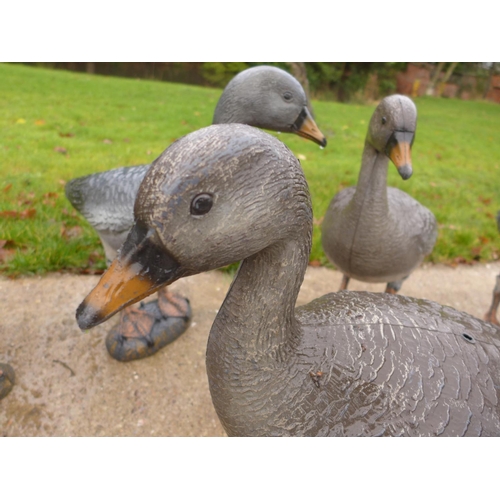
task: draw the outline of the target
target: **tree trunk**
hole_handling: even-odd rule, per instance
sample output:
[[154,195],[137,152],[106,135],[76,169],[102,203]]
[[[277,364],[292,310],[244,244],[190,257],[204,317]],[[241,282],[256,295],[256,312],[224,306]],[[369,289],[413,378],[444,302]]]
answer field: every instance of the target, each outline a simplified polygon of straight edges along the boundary
[[445,85],[451,76],[455,68],[458,64],[458,62],[452,62],[448,68],[444,76],[442,81],[440,82],[438,91],[438,95],[441,96],[442,93]]
[[445,62],[439,62],[436,67],[433,74],[430,82],[428,87],[426,91],[426,95],[434,95],[434,91],[437,81],[442,70],[444,66]]
[[290,67],[290,70],[293,76],[297,79],[304,89],[306,94],[307,102],[307,106],[312,116],[314,117],[314,114],[310,98],[310,90],[305,63],[301,62],[289,62],[285,63]]

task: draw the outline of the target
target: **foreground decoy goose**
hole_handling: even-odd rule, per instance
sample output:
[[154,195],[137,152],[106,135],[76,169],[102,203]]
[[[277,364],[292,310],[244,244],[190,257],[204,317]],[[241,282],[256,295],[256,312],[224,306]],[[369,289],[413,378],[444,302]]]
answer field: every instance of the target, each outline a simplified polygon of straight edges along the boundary
[[[326,146],[326,139],[316,125],[307,108],[307,97],[300,83],[288,73],[275,67],[261,66],[245,70],[234,77],[229,83],[222,94],[214,112],[213,123],[241,123],[277,131],[295,133],[322,146]],[[150,165],[142,165],[134,167],[125,167],[72,180],[66,186],[66,196],[72,204],[98,232],[109,264],[114,258],[133,224],[133,206],[138,188]],[[113,358],[123,361],[141,358],[151,355],[175,339],[187,329],[191,315],[189,301],[164,289],[160,291],[158,301],[124,310],[120,323],[110,331],[106,339],[107,349]]]
[[77,321],[83,330],[99,324],[124,307],[185,276],[197,274],[242,260],[239,270],[216,317],[209,336],[206,360],[212,401],[228,435],[306,436],[441,435],[500,435],[500,342],[497,328],[467,314],[428,301],[396,295],[344,291],[323,296],[295,310],[295,303],[308,264],[312,233],[312,210],[308,187],[299,163],[283,143],[259,130],[243,125],[215,125],[190,134],[170,146],[154,163],[140,187],[135,206],[135,224],[116,259],[77,310]]
[[7,396],[10,392],[15,382],[15,374],[13,368],[9,365],[4,363],[0,363],[0,400]]
[[383,99],[374,112],[369,125],[362,158],[362,163],[357,186],[347,188],[339,192],[332,200],[322,222],[322,243],[326,256],[344,273],[340,290],[346,289],[350,278],[368,282],[387,282],[386,293],[398,293],[402,283],[433,249],[437,236],[437,223],[433,214],[409,195],[398,189],[387,186],[387,175],[389,159],[394,163],[403,179],[408,179],[412,173],[410,150],[415,135],[417,114],[415,106],[409,98],[401,95],[393,95]]
[[[488,311],[485,316],[485,320],[495,324],[500,326],[500,324],[497,318],[497,310],[500,303],[500,273],[496,278],[496,283],[495,287],[493,291],[493,296],[491,305]],[[497,226],[500,233],[500,210],[497,214]]]

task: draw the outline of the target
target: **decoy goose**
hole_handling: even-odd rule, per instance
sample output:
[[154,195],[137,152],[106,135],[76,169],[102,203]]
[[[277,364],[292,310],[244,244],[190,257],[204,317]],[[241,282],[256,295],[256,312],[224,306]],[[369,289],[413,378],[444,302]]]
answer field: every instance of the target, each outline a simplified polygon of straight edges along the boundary
[[[288,73],[275,67],[261,66],[245,70],[234,77],[224,90],[214,112],[213,123],[242,123],[271,130],[294,133],[325,146],[327,141],[316,125],[307,108],[307,97],[300,83]],[[134,167],[125,167],[72,180],[66,186],[66,196],[72,204],[99,233],[109,263],[113,260],[133,224],[133,205],[138,188],[150,165],[142,165]],[[187,329],[191,315],[189,301],[164,289],[160,292],[158,301],[132,308],[123,312],[119,325],[112,329],[106,339],[107,349],[114,358],[123,361],[149,356],[176,338]]]
[[206,362],[211,395],[216,411],[228,435],[276,436],[379,435],[500,435],[500,342],[497,328],[467,314],[424,300],[395,295],[345,291],[329,294],[295,309],[296,299],[308,264],[312,233],[312,210],[308,187],[299,163],[283,143],[266,133],[245,125],[214,125],[192,133],[171,145],[154,163],[140,187],[134,209],[135,224],[115,261],[76,311],[79,328],[88,329],[108,319],[120,309],[181,278],[243,260],[209,334]]
[[[496,283],[495,287],[493,291],[493,296],[491,305],[488,311],[485,316],[485,320],[495,324],[500,326],[500,324],[497,318],[497,310],[500,303],[500,273],[496,278]],[[500,210],[497,214],[497,226],[500,233]]]
[[322,243],[326,256],[344,273],[340,290],[346,289],[350,278],[368,282],[387,282],[386,293],[398,293],[402,283],[433,249],[437,236],[437,223],[433,214],[409,195],[398,189],[386,186],[389,157],[396,166],[403,179],[408,179],[412,173],[410,151],[416,128],[416,107],[410,99],[401,95],[393,95],[383,99],[374,112],[370,122],[365,142],[361,168],[357,186],[344,189],[333,198],[322,222]]
[[0,400],[7,396],[10,392],[15,382],[15,373],[13,369],[10,365],[4,363],[0,363]]

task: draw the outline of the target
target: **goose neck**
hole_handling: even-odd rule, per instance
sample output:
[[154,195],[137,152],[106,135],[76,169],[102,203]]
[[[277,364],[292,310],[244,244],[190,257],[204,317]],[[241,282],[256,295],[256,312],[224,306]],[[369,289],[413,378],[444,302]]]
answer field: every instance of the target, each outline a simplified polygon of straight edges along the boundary
[[368,141],[365,141],[365,145],[362,158],[362,165],[360,171],[355,195],[353,199],[354,203],[364,207],[369,206],[373,211],[380,207],[387,208],[387,173],[389,160],[385,154],[376,150]]

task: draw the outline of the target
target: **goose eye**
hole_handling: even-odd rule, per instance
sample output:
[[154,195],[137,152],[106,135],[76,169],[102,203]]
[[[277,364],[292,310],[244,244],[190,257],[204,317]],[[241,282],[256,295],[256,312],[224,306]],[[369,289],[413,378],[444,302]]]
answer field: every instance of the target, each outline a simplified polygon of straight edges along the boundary
[[191,203],[190,212],[193,215],[199,215],[197,216],[203,215],[209,212],[212,207],[213,203],[213,198],[211,194],[207,193],[203,193],[194,197]]
[[383,126],[387,121],[386,117],[384,116],[383,116],[381,121],[382,123]]
[[293,96],[291,92],[286,92],[283,94],[283,98],[287,101],[288,101],[292,100]]

